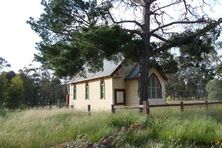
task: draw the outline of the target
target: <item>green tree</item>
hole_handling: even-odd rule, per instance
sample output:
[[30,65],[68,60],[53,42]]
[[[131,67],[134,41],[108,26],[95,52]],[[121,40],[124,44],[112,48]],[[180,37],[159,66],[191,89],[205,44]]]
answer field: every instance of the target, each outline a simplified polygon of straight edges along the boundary
[[14,71],[5,72],[3,71],[0,76],[0,98],[1,106],[5,107],[6,106],[6,102],[8,101],[10,91],[9,89],[11,81],[15,76],[16,75]]
[[10,67],[11,66],[4,58],[0,57],[0,70],[1,70],[6,67]]
[[[54,70],[60,76],[72,75],[82,68],[84,64],[91,66],[92,71],[100,69],[104,58],[118,60],[118,55],[124,56],[128,60],[132,60],[138,62],[140,66],[139,92],[141,101],[147,101],[148,95],[147,87],[149,66],[151,62],[151,57],[160,53],[173,47],[180,47],[193,41],[201,36],[205,36],[206,32],[216,28],[222,21],[222,19],[215,20],[207,16],[206,12],[202,12],[202,8],[207,6],[204,0],[198,0],[194,2],[193,0],[163,1],[158,0],[130,1],[126,0],[122,1],[103,1],[99,2],[95,1],[69,0],[43,0],[42,3],[45,11],[37,21],[32,18],[28,21],[34,31],[38,33],[43,40],[37,44],[40,54],[35,57],[45,65]],[[126,13],[130,13],[130,19],[125,14],[124,19],[117,16],[122,14],[114,15],[113,9],[127,10]],[[139,13],[140,17],[133,17],[133,14]],[[172,9],[177,13],[172,13]],[[175,28],[180,27],[180,29]]]
[[51,100],[51,104],[55,104],[60,106],[60,105],[64,103],[65,99],[65,94],[63,90],[63,86],[64,87],[61,83],[61,82],[57,77],[53,77],[51,81],[50,82],[51,94],[50,96]]
[[208,99],[215,100],[222,100],[222,90],[221,92],[222,88],[222,80],[216,79],[209,81],[206,87],[206,88],[208,95]]
[[[169,81],[168,79],[167,90],[167,94],[171,96],[175,96],[178,98],[194,98],[196,99],[203,98],[207,97],[205,88],[207,83],[215,77],[217,68],[217,64],[220,59],[215,49],[213,43],[209,43],[209,45],[203,47],[205,48],[209,48],[209,50],[207,53],[201,52],[203,53],[197,56],[190,56],[184,53],[179,54],[179,56],[175,57],[174,61],[175,60],[177,64],[177,69],[176,73],[171,73],[173,74],[168,75]],[[187,50],[191,49],[188,45]],[[181,94],[178,97],[177,94]]]
[[24,83],[24,105],[31,107],[35,106],[36,104],[37,106],[38,98],[38,86],[36,82],[35,84],[35,79],[32,74],[34,74],[32,73],[36,71],[33,69],[24,68],[24,70],[20,70],[19,73]]
[[17,75],[13,77],[10,82],[8,90],[8,95],[5,101],[6,103],[6,107],[7,107],[14,110],[15,109],[19,107],[19,106],[23,104],[24,88],[23,84],[23,80],[22,80],[21,76]]
[[40,92],[40,96],[41,104],[44,105],[50,105],[50,108],[52,105],[56,105],[59,101],[59,103],[63,103],[65,99],[65,95],[62,89],[63,87],[63,86],[58,78],[54,76],[46,69],[42,67],[39,69],[40,79],[39,84]]
[[43,67],[35,68],[31,68],[33,67],[29,68],[25,68],[22,70],[20,70],[20,74],[24,82],[24,104],[29,106],[42,105],[50,105],[50,106],[58,104],[56,103],[58,102],[63,103],[65,98],[63,90],[63,86],[58,78],[54,76],[53,75],[49,70]]
[[0,76],[0,107],[4,107],[5,106],[5,102],[8,95],[8,92],[9,82],[6,76],[7,73],[6,72],[2,72]]

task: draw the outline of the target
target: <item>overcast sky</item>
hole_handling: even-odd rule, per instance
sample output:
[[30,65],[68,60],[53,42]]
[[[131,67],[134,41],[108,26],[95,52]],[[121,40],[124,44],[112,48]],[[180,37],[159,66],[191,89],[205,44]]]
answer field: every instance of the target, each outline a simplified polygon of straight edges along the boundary
[[[33,31],[32,31],[30,27],[26,22],[30,16],[36,18],[43,12],[43,8],[41,5],[41,0],[1,0],[0,5],[0,56],[6,59],[11,65],[11,69],[17,72],[17,70],[29,65],[32,62],[34,55],[37,51],[35,48],[35,43],[39,41],[38,35]],[[219,18],[217,17],[222,17],[222,5],[218,3],[213,9],[214,11],[213,16]]]
[[29,65],[32,61],[34,56],[34,53],[38,51],[35,48],[35,42],[39,41],[40,40],[34,31],[32,31],[30,27],[26,22],[30,16],[35,17],[37,17],[43,12],[41,4],[41,0],[1,0],[0,5],[0,57],[4,58],[10,63],[12,67],[10,69],[17,71],[17,70]]

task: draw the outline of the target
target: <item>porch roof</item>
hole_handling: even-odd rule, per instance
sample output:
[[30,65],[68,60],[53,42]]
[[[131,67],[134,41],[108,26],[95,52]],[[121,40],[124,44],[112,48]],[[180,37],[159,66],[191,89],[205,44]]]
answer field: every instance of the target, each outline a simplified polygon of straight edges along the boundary
[[[129,80],[139,78],[139,64],[136,64],[125,78],[125,80]],[[164,80],[168,80],[166,75],[165,74],[162,70],[160,66],[156,64],[151,65],[151,68],[154,67],[155,67],[163,78]]]

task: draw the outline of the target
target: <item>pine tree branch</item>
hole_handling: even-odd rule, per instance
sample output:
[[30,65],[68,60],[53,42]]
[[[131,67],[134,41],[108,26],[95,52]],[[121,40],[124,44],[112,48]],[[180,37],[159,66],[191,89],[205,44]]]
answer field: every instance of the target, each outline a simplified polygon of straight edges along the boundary
[[207,23],[207,21],[203,19],[198,19],[200,20],[190,21],[177,21],[173,22],[160,26],[155,29],[154,28],[151,32],[150,31],[151,35],[155,32],[161,29],[165,28],[169,26],[181,24],[196,24],[203,23]]
[[123,29],[124,31],[134,34],[136,34],[142,37],[142,33],[138,30],[133,30],[127,29]]
[[207,32],[216,27],[222,23],[222,18],[218,19],[218,21],[215,21],[208,24],[208,25],[192,34],[184,37],[180,37],[180,42],[177,41],[179,40],[168,40],[168,42],[163,44],[162,46],[152,51],[152,56],[160,52],[168,49],[173,47],[177,47],[187,43],[188,42],[194,38],[195,38]]
[[167,5],[161,6],[163,7],[158,7],[158,8],[152,11],[152,13],[156,13],[157,11],[161,11],[161,10],[169,7],[180,3],[181,2],[178,1],[171,3]]
[[152,34],[152,36],[164,42],[170,42],[168,40],[156,34]]
[[110,17],[111,21],[115,24],[119,24],[128,23],[133,23],[140,27],[141,28],[142,28],[142,24],[141,24],[138,22],[134,20],[127,20],[117,21],[113,18],[112,14],[108,11],[108,13],[107,13]]

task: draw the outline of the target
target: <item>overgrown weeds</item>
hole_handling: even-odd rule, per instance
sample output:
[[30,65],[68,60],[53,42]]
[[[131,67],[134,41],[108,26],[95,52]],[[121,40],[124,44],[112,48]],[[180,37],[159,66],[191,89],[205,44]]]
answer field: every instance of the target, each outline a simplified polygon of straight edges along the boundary
[[44,110],[33,110],[17,112],[10,112],[6,110],[0,110],[0,147],[48,147],[67,142],[74,145],[79,145],[82,141],[95,144],[102,143],[108,139],[110,146],[121,147],[174,147],[193,146],[198,147],[215,145],[220,146],[222,142],[222,108],[218,106],[209,108],[209,112],[202,109],[189,109],[182,113],[178,111],[166,109],[168,110],[163,109],[152,111],[151,115],[147,118],[143,115],[136,112],[117,112],[116,114],[106,113],[93,113],[90,117],[86,113],[73,111],[68,109]]

